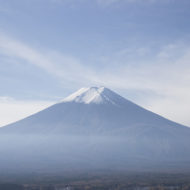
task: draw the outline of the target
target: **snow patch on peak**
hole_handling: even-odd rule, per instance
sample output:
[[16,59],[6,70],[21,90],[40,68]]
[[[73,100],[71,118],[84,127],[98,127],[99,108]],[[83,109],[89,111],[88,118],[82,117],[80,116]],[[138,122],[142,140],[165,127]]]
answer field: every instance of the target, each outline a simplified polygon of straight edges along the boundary
[[[114,104],[115,104],[113,100],[109,99],[111,98],[106,95],[108,94],[104,92],[107,91],[105,90],[110,91],[104,87],[91,87],[89,88],[82,88],[77,91],[64,99],[62,102],[74,102],[88,104],[93,103],[97,104],[108,103],[108,102]],[[111,91],[110,92],[111,94]]]

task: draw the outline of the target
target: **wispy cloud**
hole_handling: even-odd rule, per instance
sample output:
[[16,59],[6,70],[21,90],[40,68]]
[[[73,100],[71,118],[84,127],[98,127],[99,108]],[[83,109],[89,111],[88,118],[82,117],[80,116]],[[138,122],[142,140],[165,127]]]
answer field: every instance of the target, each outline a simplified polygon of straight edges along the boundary
[[116,4],[120,3],[118,4],[134,3],[150,3],[163,2],[167,3],[165,2],[169,2],[172,0],[50,0],[51,2],[56,3],[79,3],[94,2],[98,4],[99,5],[107,6],[115,4]]
[[163,2],[165,3],[173,1],[171,0],[95,0],[100,4],[106,4],[108,5],[118,3],[158,3],[156,2],[160,3]]
[[0,127],[1,127],[10,123],[11,123],[35,113],[53,104],[53,102],[47,101],[27,101],[15,100],[14,98],[10,97],[0,97]]
[[96,0],[99,4],[110,5],[110,4],[121,3],[131,3],[144,2],[142,3],[147,2],[156,2],[156,0]]
[[[175,44],[169,44],[161,48],[158,52],[154,54],[153,58],[137,61],[136,63],[119,65],[119,68],[115,70],[112,74],[103,79],[105,82],[111,86],[123,89],[137,89],[146,92],[154,92],[148,97],[148,101],[145,101],[147,97],[144,97],[144,100],[139,100],[132,99],[147,108],[173,120],[186,124],[186,125],[190,125],[189,113],[190,111],[190,102],[189,98],[190,96],[190,47],[186,45],[182,45],[180,42]],[[136,51],[128,52],[130,51],[125,52],[128,54],[133,54],[140,57],[139,50],[140,49],[136,49]],[[120,61],[124,64],[124,59]]]
[[80,60],[75,58],[72,56],[65,55],[58,52],[46,50],[46,51],[41,50],[41,51],[31,47],[24,43],[1,34],[0,37],[0,48],[1,54],[8,56],[12,59],[14,57],[25,61],[25,64],[31,64],[40,68],[62,79],[62,80],[66,80],[71,82],[74,81],[78,81],[80,77],[81,82],[88,79],[92,80],[93,74],[93,72],[80,63]]

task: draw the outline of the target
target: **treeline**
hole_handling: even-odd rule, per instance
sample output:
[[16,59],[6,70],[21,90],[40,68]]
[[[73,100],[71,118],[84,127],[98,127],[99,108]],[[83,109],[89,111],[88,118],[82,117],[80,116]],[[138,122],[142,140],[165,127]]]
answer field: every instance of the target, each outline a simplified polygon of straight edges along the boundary
[[[148,186],[150,185],[142,186],[138,186],[138,184],[133,185],[131,184],[123,184],[113,183],[107,184],[102,182],[101,184],[100,182],[94,183],[87,183],[83,181],[79,183],[70,185],[69,186],[57,184],[51,185],[31,185],[17,186],[17,189],[13,188],[14,187],[12,184],[12,187],[10,186],[9,190],[190,190],[190,183],[186,184],[181,184],[173,186],[163,185],[154,185]],[[4,190],[8,190],[6,189],[1,189]]]
[[59,177],[61,176],[47,177],[45,181],[44,178],[38,178],[38,182],[28,182],[20,182],[16,180],[15,181],[21,184],[6,184],[0,183],[0,190],[190,190],[190,174],[160,174],[142,173],[140,174],[122,174],[114,175],[110,174],[104,175],[100,175],[96,174],[92,175],[88,174],[78,176],[65,176]]
[[0,184],[0,190],[24,190],[24,186],[23,185],[13,184]]

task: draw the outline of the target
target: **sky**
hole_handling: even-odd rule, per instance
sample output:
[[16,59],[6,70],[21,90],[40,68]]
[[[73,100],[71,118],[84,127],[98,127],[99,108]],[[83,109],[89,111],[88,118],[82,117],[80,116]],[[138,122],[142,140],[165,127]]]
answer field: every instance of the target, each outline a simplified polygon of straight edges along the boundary
[[190,30],[190,0],[184,0],[64,0],[0,0],[0,127],[13,122],[43,109],[57,102],[82,87],[97,86],[105,86],[145,108],[177,122],[190,126]]

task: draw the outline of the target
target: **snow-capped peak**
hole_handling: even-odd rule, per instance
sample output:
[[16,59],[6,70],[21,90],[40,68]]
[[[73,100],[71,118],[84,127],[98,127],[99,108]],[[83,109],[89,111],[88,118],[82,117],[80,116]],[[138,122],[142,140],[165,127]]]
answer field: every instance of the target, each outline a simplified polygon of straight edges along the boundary
[[91,87],[89,88],[82,88],[77,91],[64,99],[62,102],[74,102],[88,104],[93,103],[97,104],[108,103],[108,102],[114,104],[115,104],[114,100],[110,97],[114,96],[110,94],[114,93],[113,94],[115,93],[113,92],[108,89],[104,87]]

